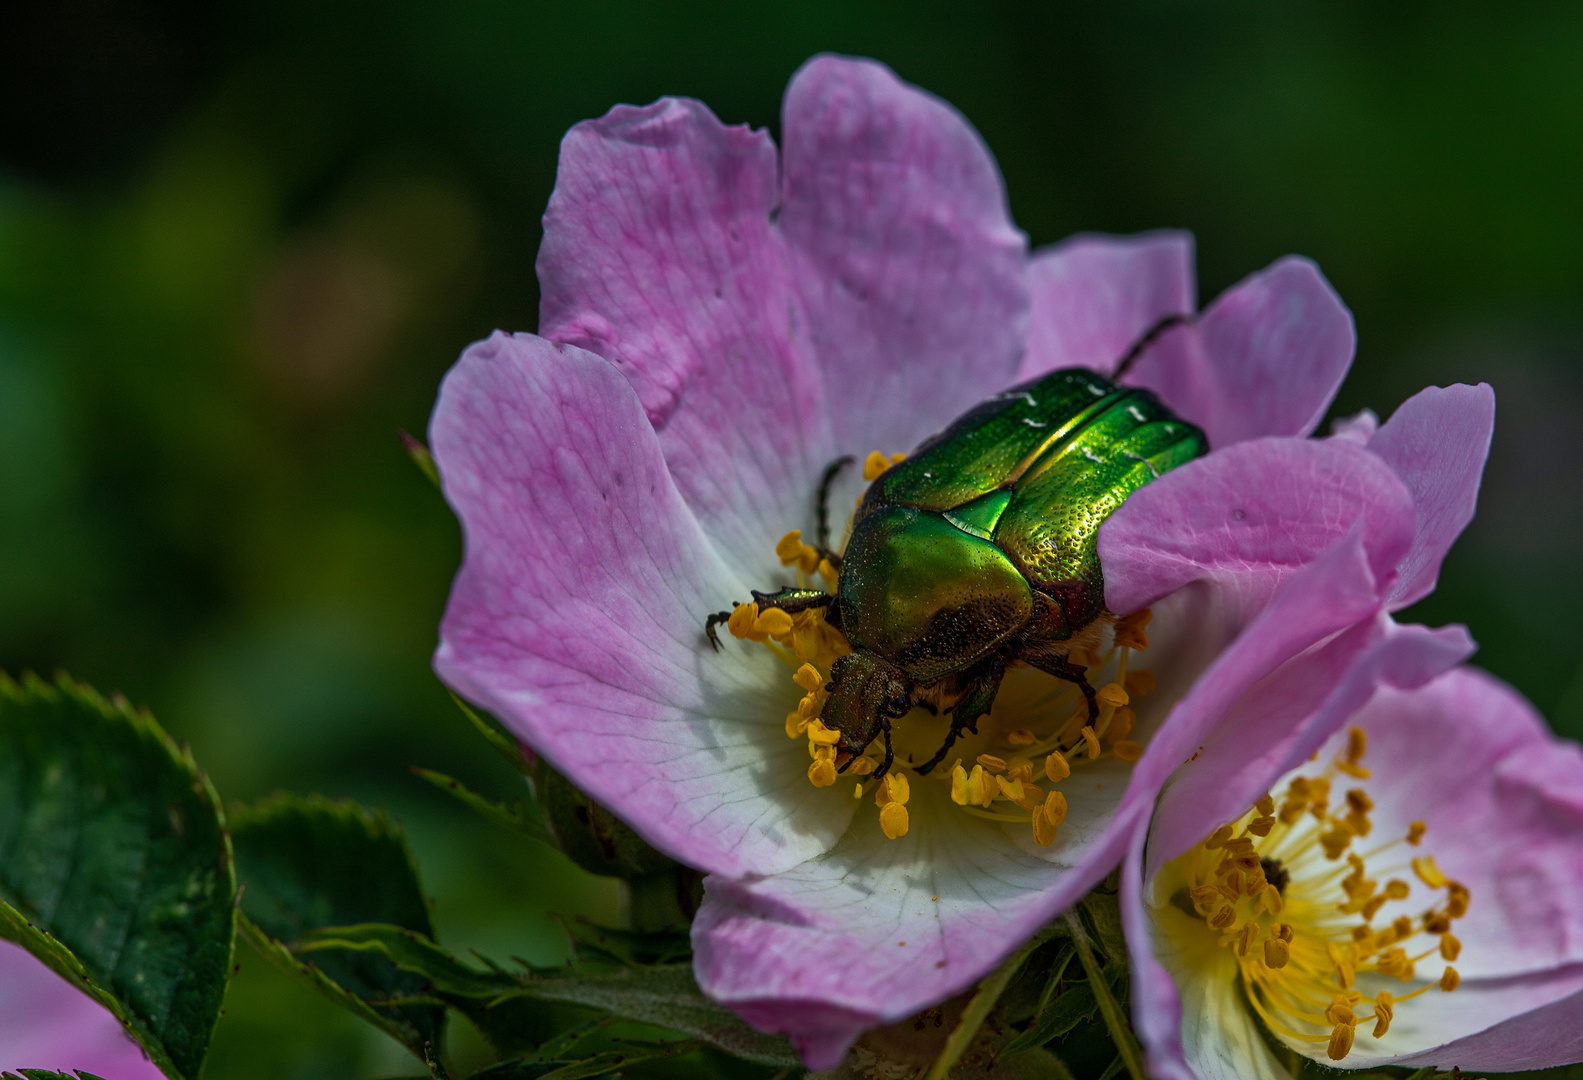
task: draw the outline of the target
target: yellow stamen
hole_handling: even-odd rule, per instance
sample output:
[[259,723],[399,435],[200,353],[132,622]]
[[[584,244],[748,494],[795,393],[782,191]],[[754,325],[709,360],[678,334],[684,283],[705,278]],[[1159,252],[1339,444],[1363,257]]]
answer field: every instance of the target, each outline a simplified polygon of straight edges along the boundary
[[877,769],[878,765],[873,759],[866,757],[858,757],[850,766],[850,772],[860,776],[869,774],[873,772]]
[[1136,713],[1129,707],[1124,706],[1117,709],[1105,731],[1104,737],[1105,741],[1113,746],[1118,743],[1126,740],[1136,726],[1137,720]]
[[1275,802],[1273,796],[1269,793],[1267,793],[1256,802],[1255,807],[1256,812],[1261,816],[1270,816],[1274,814],[1275,808]]
[[1148,648],[1148,639],[1145,630],[1152,618],[1152,611],[1146,608],[1120,619],[1115,625],[1113,639],[1115,645],[1119,648],[1144,649]]
[[1410,825],[1407,837],[1408,843],[1415,846],[1419,844],[1427,828],[1426,823],[1417,820]]
[[1331,1060],[1338,1061],[1344,1060],[1352,1048],[1354,1037],[1354,1028],[1346,1024],[1337,1024],[1334,1028],[1327,1047],[1327,1055]]
[[892,460],[878,451],[872,451],[864,461],[863,472],[863,480],[871,482],[876,479],[892,466]]
[[1410,893],[1410,887],[1407,882],[1397,879],[1392,879],[1386,882],[1385,895],[1392,900],[1399,900],[1406,899]]
[[1006,737],[1009,744],[1015,746],[1024,746],[1031,745],[1037,741],[1036,735],[1028,729],[1022,728],[1010,732]]
[[794,739],[800,737],[807,728],[809,720],[802,716],[800,709],[789,712],[786,717],[785,730],[788,737]]
[[953,802],[963,807],[973,800],[969,793],[968,784],[968,775],[959,758],[951,771],[951,789],[950,796]]
[[1459,975],[1455,969],[1449,966],[1444,969],[1439,985],[1442,992],[1452,992],[1459,986],[1460,980]]
[[1139,743],[1129,740],[1121,740],[1113,745],[1112,750],[1116,758],[1125,763],[1134,763],[1141,757],[1142,748]]
[[988,771],[993,772],[1005,772],[1007,768],[1006,760],[994,755],[985,753],[979,755],[977,759],[978,764]]
[[727,622],[728,631],[736,638],[763,641],[763,637],[755,637],[754,625],[759,613],[756,601],[745,604],[738,604],[732,610]]
[[1394,1014],[1394,1000],[1391,994],[1385,991],[1380,991],[1375,998],[1374,1017],[1376,1024],[1372,1034],[1375,1039],[1381,1038],[1387,1033]]
[[1461,947],[1460,941],[1453,935],[1449,933],[1440,934],[1439,949],[1442,958],[1449,962],[1453,962],[1458,959]]
[[889,802],[882,807],[880,814],[880,824],[885,835],[890,839],[896,839],[906,834],[909,826],[909,816],[906,808],[901,802]]
[[833,588],[838,583],[839,571],[828,559],[821,559],[817,569],[820,576],[828,586]]
[[1045,758],[1044,769],[1045,773],[1051,782],[1058,782],[1071,775],[1071,768],[1064,756],[1058,751],[1053,751]]
[[1403,949],[1395,946],[1384,951],[1376,962],[1376,968],[1382,975],[1408,981],[1412,979],[1414,972],[1414,964]]
[[1287,942],[1273,936],[1265,939],[1263,949],[1263,957],[1266,966],[1272,969],[1284,968],[1289,961],[1290,953],[1290,948]]
[[1265,910],[1271,915],[1278,915],[1282,912],[1283,901],[1279,891],[1274,886],[1266,882],[1260,891],[1260,901]]
[[1041,807],[1044,816],[1050,823],[1052,829],[1057,827],[1064,822],[1068,812],[1068,804],[1065,795],[1058,791],[1050,791]]
[[833,746],[840,741],[840,732],[829,728],[816,718],[808,723],[807,733],[810,743],[822,746]]
[[1148,670],[1129,671],[1124,680],[1124,686],[1131,697],[1142,697],[1151,693],[1156,689],[1157,683],[1154,673]]
[[1129,698],[1125,689],[1113,681],[1100,688],[1096,693],[1097,702],[1102,706],[1108,706],[1112,708],[1119,708],[1128,704]]
[[1427,885],[1431,888],[1442,888],[1448,884],[1448,880],[1436,865],[1433,856],[1414,857],[1411,862],[1415,874]]
[[793,676],[793,681],[809,693],[814,693],[822,690],[825,682],[824,676],[812,664],[804,663]]
[[808,777],[814,787],[830,787],[836,782],[837,774],[833,754],[829,757],[818,758],[809,766]]
[[1086,725],[1081,728],[1081,736],[1084,742],[1088,758],[1093,759],[1100,755],[1101,749],[1098,737],[1092,727]]

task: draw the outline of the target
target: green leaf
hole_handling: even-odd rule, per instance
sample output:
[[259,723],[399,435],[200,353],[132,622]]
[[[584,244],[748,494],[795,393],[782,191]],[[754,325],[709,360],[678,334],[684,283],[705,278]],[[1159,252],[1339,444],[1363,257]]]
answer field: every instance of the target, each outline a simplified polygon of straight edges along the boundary
[[423,442],[402,429],[398,429],[398,433],[409,456],[428,480],[438,488],[442,487],[438,472],[430,450]]
[[1051,969],[1039,1009],[1029,1027],[1008,1042],[1002,1052],[1007,1057],[1035,1048],[1063,1035],[1096,1011],[1098,1004],[1086,982],[1074,983],[1058,996],[1052,996],[1054,989],[1064,976],[1065,971],[1076,954],[1074,948],[1064,951]]
[[62,677],[53,686],[29,675],[19,684],[0,674],[0,935],[18,943],[111,1011],[167,1076],[195,1079],[201,1070],[228,981],[232,959],[235,877],[218,796],[187,753],[177,748],[152,717]]
[[758,1032],[728,1009],[707,999],[696,985],[690,965],[682,964],[640,968],[602,975],[574,975],[532,979],[524,984],[523,991],[536,997],[597,1008],[623,1018],[656,1025],[694,1037],[737,1057],[774,1067],[798,1067],[801,1061],[787,1039]]
[[403,836],[392,822],[347,800],[333,801],[317,796],[278,795],[236,811],[231,827],[242,886],[243,934],[270,962],[397,1039],[421,1060],[441,1047],[446,1010],[438,1002],[422,1001],[428,980],[397,967],[388,955],[372,950],[312,950],[305,947],[322,928],[361,923],[386,923],[430,940],[434,932],[416,868]]
[[496,802],[469,789],[457,779],[436,771],[414,766],[412,772],[453,797],[473,811],[503,827],[516,831],[552,848],[556,847],[555,840],[545,825],[537,805],[528,800],[517,799],[509,803]]
[[74,1073],[59,1073],[48,1070],[32,1069],[17,1069],[15,1073],[11,1072],[0,1073],[0,1077],[4,1080],[13,1080],[18,1074],[26,1080],[80,1080],[103,1080],[94,1074],[83,1071],[78,1071]]
[[523,749],[516,739],[485,718],[459,697],[453,694],[452,698],[474,727],[497,753],[504,760],[531,782],[534,772],[532,764],[524,755]]

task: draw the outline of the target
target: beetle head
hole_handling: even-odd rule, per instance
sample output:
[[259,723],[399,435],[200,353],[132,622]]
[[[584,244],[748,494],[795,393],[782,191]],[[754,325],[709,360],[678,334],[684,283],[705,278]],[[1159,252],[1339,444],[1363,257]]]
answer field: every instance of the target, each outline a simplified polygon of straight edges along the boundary
[[832,664],[828,696],[819,719],[828,728],[840,732],[841,738],[837,746],[837,757],[843,770],[852,758],[863,751],[884,729],[886,720],[903,717],[912,707],[911,696],[914,683],[899,668],[871,652],[859,650],[837,660]]

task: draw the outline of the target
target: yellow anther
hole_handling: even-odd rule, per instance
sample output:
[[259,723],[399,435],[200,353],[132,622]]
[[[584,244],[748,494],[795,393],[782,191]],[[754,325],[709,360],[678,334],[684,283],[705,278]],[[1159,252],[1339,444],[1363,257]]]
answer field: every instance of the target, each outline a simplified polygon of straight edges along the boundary
[[995,779],[1001,793],[1010,801],[1030,812],[1040,805],[1044,792],[1035,785],[1025,784],[1019,779],[1010,779],[1006,777],[997,776]]
[[1345,951],[1334,942],[1326,942],[1326,948],[1327,954],[1334,968],[1338,986],[1342,989],[1351,989],[1355,976],[1355,963],[1352,957],[1350,945]]
[[1137,670],[1128,672],[1124,680],[1124,686],[1131,697],[1142,697],[1151,693],[1156,689],[1157,681],[1153,672],[1148,670]]
[[872,451],[864,461],[863,472],[864,480],[871,482],[876,479],[892,466],[892,460],[878,451]]
[[814,693],[822,689],[825,683],[825,677],[812,665],[804,662],[793,676],[793,681],[799,686],[810,693]]
[[1032,762],[1024,758],[1013,758],[1008,761],[1008,779],[1019,780],[1026,784],[1033,782],[1033,769]]
[[756,602],[750,602],[746,604],[738,604],[732,610],[727,622],[727,628],[732,635],[739,639],[752,638],[755,633],[754,626],[759,613]]
[[1241,926],[1233,943],[1233,948],[1237,956],[1246,957],[1259,937],[1259,928],[1256,922],[1249,921]]
[[1275,810],[1275,801],[1271,794],[1267,793],[1255,803],[1255,809],[1259,815],[1267,817],[1273,815]]
[[1081,736],[1084,742],[1087,756],[1091,759],[1097,758],[1101,752],[1100,742],[1092,726],[1084,725],[1081,730]]
[[1352,1026],[1344,1024],[1337,1024],[1333,1030],[1327,1048],[1327,1055],[1331,1060],[1338,1061],[1344,1060],[1348,1055],[1353,1044],[1354,1030]]
[[1225,840],[1224,848],[1228,856],[1239,858],[1252,855],[1255,850],[1252,840],[1244,836]]
[[813,786],[822,788],[831,786],[836,782],[837,772],[833,756],[829,757],[819,757],[809,766],[808,777]]
[[1058,751],[1053,751],[1045,758],[1044,769],[1045,773],[1051,782],[1058,782],[1070,776],[1071,771],[1070,766],[1063,755]]
[[1404,939],[1412,935],[1413,931],[1412,921],[1410,917],[1403,915],[1394,920],[1392,926],[1392,932],[1395,939],[1398,940]]
[[1209,925],[1217,929],[1225,929],[1231,926],[1236,920],[1235,909],[1229,905],[1222,905],[1209,920]]
[[1324,1014],[1327,1021],[1332,1024],[1355,1025],[1358,1020],[1348,995],[1336,995]]
[[1365,814],[1374,808],[1374,803],[1363,789],[1359,788],[1348,789],[1345,798],[1351,813]]
[[904,774],[896,772],[888,772],[881,782],[877,794],[877,801],[882,805],[889,802],[901,804],[907,803],[910,797],[910,789],[908,780]]
[[1439,888],[1444,887],[1448,884],[1448,880],[1436,865],[1433,856],[1414,857],[1411,862],[1415,874],[1427,885],[1431,888]]
[[817,569],[820,576],[828,585],[832,587],[836,585],[839,575],[838,569],[827,559],[821,559]]
[[1455,969],[1449,966],[1444,970],[1439,983],[1441,990],[1445,992],[1452,992],[1459,986],[1460,980],[1459,975]]
[[906,834],[909,826],[909,816],[906,808],[901,802],[889,802],[883,806],[880,812],[880,825],[885,835],[890,839],[896,839]]
[[971,801],[977,801],[969,795],[968,786],[968,774],[959,761],[951,770],[951,790],[950,797],[955,804],[965,806]]
[[1344,760],[1353,764],[1359,763],[1366,756],[1368,743],[1366,731],[1355,726],[1349,729],[1348,736],[1348,744]]
[[862,790],[863,786],[861,782],[855,784],[854,793],[854,799],[861,799],[863,791]]
[[1112,748],[1115,757],[1125,763],[1133,763],[1141,757],[1142,748],[1139,743],[1125,739],[1115,743]]
[[1381,975],[1392,977],[1407,981],[1412,979],[1414,972],[1414,964],[1403,949],[1395,946],[1382,952],[1376,962],[1376,967]]
[[1333,860],[1338,860],[1350,845],[1354,837],[1352,832],[1343,825],[1335,828],[1321,835],[1319,841],[1328,859]]
[[1152,610],[1144,609],[1116,621],[1113,638],[1115,646],[1141,650],[1148,648],[1148,639],[1144,629],[1152,619]]
[[789,633],[793,628],[793,619],[787,612],[778,608],[772,608],[760,613],[754,621],[753,628],[755,632],[771,636],[779,636]]
[[810,721],[806,733],[811,743],[823,746],[833,746],[839,742],[841,736],[839,731],[827,727],[820,721],[816,719]]
[[1361,917],[1366,921],[1371,921],[1387,901],[1387,897],[1383,893],[1373,897],[1365,903],[1360,910]]
[[790,565],[800,560],[803,547],[800,530],[794,529],[786,533],[775,545],[775,552],[783,565]]
[[1267,912],[1273,916],[1281,913],[1283,902],[1279,890],[1272,884],[1265,882],[1260,891],[1260,901]]
[[1084,668],[1091,666],[1092,661],[1085,650],[1077,647],[1074,647],[1068,650],[1067,659],[1070,664],[1077,667]]
[[1044,805],[1040,804],[1033,809],[1031,816],[1031,825],[1034,842],[1041,847],[1048,846],[1053,843],[1056,838],[1058,829],[1058,823],[1052,823],[1045,811]]
[[1119,708],[1129,703],[1129,698],[1124,688],[1119,684],[1112,682],[1100,688],[1096,693],[1097,700],[1100,705],[1115,708]]
[[1050,823],[1052,828],[1057,827],[1064,822],[1068,811],[1068,804],[1065,795],[1058,791],[1050,791],[1040,809],[1044,816]]
[[800,709],[788,712],[785,723],[785,731],[788,737],[795,739],[802,736],[808,725],[809,719],[803,716]]
[[817,697],[811,693],[799,700],[798,713],[805,721],[811,721],[820,715],[822,706]]
[[981,764],[975,764],[968,778],[969,798],[984,808],[988,808],[993,802],[997,793],[997,786],[993,783],[991,774],[986,772]]
[[1356,779],[1365,780],[1371,778],[1371,770],[1361,765],[1343,760],[1339,760],[1334,763],[1339,770]]
[[1385,895],[1392,900],[1401,900],[1407,898],[1410,893],[1410,887],[1407,882],[1397,879],[1390,879],[1385,886]]
[[1449,962],[1453,962],[1457,960],[1460,953],[1461,943],[1455,936],[1449,933],[1445,933],[1440,936],[1439,949],[1442,958]]
[[1031,745],[1038,740],[1033,732],[1025,728],[1012,731],[1006,737],[1009,744],[1015,746],[1024,746]]
[[851,764],[849,768],[852,773],[860,776],[867,775],[873,772],[878,768],[877,764],[873,759],[866,757],[858,757]]
[[986,770],[992,772],[1004,772],[1008,768],[1005,760],[997,756],[985,753],[978,756],[977,761]]
[[1189,896],[1196,905],[1208,905],[1218,902],[1222,896],[1220,890],[1212,886],[1194,886],[1189,889]]
[[1204,843],[1204,847],[1211,850],[1223,847],[1231,839],[1234,829],[1230,824],[1219,827]]
[[1394,1015],[1394,999],[1388,991],[1380,991],[1377,995],[1374,1002],[1374,1011],[1375,1026],[1373,1030],[1373,1037],[1377,1039],[1382,1037],[1387,1033]]
[[1247,825],[1246,830],[1249,834],[1260,837],[1267,837],[1273,828],[1276,820],[1272,815],[1256,818]]
[[1124,706],[1117,709],[1105,730],[1104,737],[1105,741],[1113,745],[1127,739],[1135,728],[1137,723],[1136,713],[1129,707]]
[[1284,967],[1289,962],[1290,952],[1288,943],[1274,936],[1265,939],[1263,949],[1264,962],[1267,967],[1277,969]]
[[1282,923],[1276,926],[1272,931],[1272,935],[1280,940],[1290,943],[1293,939],[1295,934],[1294,929],[1290,924]]
[[1426,822],[1418,821],[1412,823],[1409,828],[1407,839],[1408,843],[1415,846],[1419,844],[1427,829]]
[[1448,900],[1447,913],[1451,919],[1462,918],[1466,913],[1470,898],[1469,890],[1459,882],[1451,881],[1448,885]]

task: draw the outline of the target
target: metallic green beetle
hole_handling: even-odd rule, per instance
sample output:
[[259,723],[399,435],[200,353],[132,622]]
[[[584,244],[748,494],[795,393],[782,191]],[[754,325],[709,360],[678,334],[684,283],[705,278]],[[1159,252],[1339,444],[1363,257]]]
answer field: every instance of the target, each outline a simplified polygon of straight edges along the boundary
[[[835,593],[785,588],[773,594],[752,593],[760,609],[779,608],[792,613],[820,606],[855,651],[834,663],[821,722],[842,735],[836,749],[841,770],[883,734],[886,756],[873,776],[882,778],[892,765],[891,724],[917,704],[953,701],[951,729],[938,753],[916,771],[925,774],[942,761],[961,731],[975,732],[978,719],[989,712],[1008,664],[1018,660],[1078,686],[1087,697],[1091,720],[1098,715],[1094,688],[1067,656],[1075,638],[1105,615],[1103,577],[1096,546],[1099,527],[1133,490],[1208,450],[1203,432],[1170,413],[1150,391],[1117,385],[1085,368],[1061,369],[1007,390],[968,411],[871,484],[857,510],[843,557],[827,550],[825,495],[844,459],[829,468],[821,485],[819,548],[840,569]],[[717,613],[705,623],[710,639],[729,613]]]

